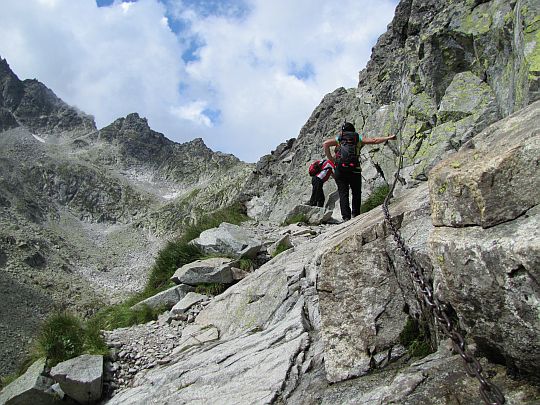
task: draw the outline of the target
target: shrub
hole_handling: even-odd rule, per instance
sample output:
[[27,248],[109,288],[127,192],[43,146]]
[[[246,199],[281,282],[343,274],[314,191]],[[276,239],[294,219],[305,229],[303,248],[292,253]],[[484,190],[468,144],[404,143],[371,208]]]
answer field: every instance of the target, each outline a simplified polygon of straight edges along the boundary
[[37,340],[37,352],[35,357],[47,357],[50,367],[60,362],[77,356],[83,354],[85,339],[85,331],[81,321],[76,316],[66,313],[57,313],[48,318],[43,325]]
[[371,194],[361,206],[360,209],[360,213],[364,213],[369,211],[376,207],[381,205],[386,197],[390,190],[389,185],[385,184],[376,188],[375,188]]

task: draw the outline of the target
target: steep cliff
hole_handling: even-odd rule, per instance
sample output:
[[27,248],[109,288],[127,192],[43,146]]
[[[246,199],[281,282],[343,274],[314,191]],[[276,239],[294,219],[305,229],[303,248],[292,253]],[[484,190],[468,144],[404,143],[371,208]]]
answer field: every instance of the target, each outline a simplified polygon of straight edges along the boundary
[[508,1],[504,0],[481,1],[465,0],[449,2],[439,2],[428,0],[402,0],[397,7],[395,16],[386,33],[379,38],[367,67],[360,72],[358,88],[354,89],[338,89],[325,97],[301,130],[297,139],[293,139],[259,161],[248,192],[255,197],[250,202],[251,214],[279,221],[301,199],[308,200],[310,189],[307,168],[311,160],[322,157],[322,140],[336,135],[344,119],[354,123],[358,131],[366,136],[398,135],[398,142],[363,148],[363,197],[368,196],[376,185],[392,179],[401,153],[404,157],[404,167],[398,189],[414,187],[426,180],[429,170],[441,159],[458,150],[463,143],[492,123],[540,98],[540,78],[538,61],[540,56],[539,23],[540,4],[533,0]]

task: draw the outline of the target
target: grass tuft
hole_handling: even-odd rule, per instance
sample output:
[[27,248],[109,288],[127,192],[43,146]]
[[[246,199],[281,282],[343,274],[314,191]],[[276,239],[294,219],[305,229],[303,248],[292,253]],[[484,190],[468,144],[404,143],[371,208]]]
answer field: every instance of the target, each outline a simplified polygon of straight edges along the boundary
[[381,205],[386,197],[390,190],[389,185],[385,184],[374,189],[370,196],[366,200],[360,207],[360,213],[364,213],[369,211]]
[[226,290],[227,288],[228,287],[224,284],[218,283],[203,283],[196,286],[195,291],[196,293],[203,294],[209,296],[215,296],[220,294]]
[[280,242],[276,248],[275,252],[273,253],[272,257],[276,257],[278,255],[291,248],[292,247],[285,244],[281,243]]

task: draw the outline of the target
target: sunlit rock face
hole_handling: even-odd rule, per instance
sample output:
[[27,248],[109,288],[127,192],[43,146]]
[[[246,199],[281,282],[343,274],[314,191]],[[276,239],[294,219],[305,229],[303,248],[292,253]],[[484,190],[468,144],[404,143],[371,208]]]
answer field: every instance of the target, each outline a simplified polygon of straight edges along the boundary
[[[295,204],[309,200],[310,180],[306,173],[310,162],[322,157],[322,140],[336,135],[344,119],[352,122],[361,135],[372,137],[396,134],[399,141],[364,147],[362,152],[363,184],[363,200],[382,182],[392,180],[402,153],[404,158],[398,190],[414,187],[427,179],[429,171],[440,160],[458,150],[460,146],[491,124],[540,98],[540,50],[537,19],[540,9],[538,1],[479,1],[465,0],[453,2],[411,1],[399,2],[393,21],[374,47],[371,59],[359,75],[359,86],[354,89],[339,89],[325,96],[302,128],[297,138],[280,145],[257,163],[256,170],[249,184],[253,215],[281,221]],[[328,194],[336,188],[332,181],[325,185]]]

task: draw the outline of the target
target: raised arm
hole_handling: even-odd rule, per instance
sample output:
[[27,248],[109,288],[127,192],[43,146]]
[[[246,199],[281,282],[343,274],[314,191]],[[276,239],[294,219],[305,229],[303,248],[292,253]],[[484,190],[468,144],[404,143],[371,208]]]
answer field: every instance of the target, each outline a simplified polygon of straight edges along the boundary
[[327,159],[333,162],[335,161],[335,159],[330,150],[331,147],[333,146],[337,146],[338,144],[336,140],[337,139],[328,139],[323,142],[323,147],[324,153]]
[[391,135],[393,136],[383,137],[375,137],[371,138],[363,137],[362,139],[362,143],[367,144],[378,144],[383,143],[389,140],[394,140],[396,139],[396,135]]

